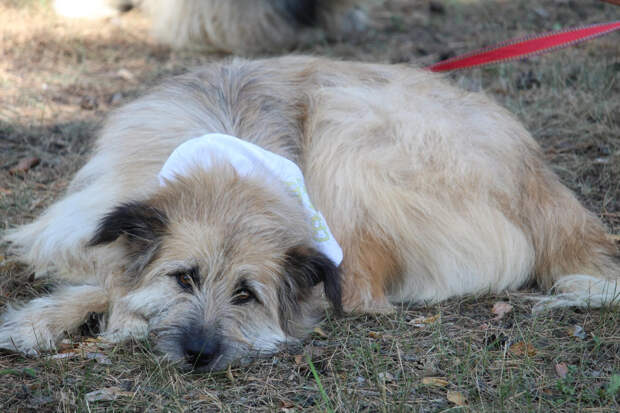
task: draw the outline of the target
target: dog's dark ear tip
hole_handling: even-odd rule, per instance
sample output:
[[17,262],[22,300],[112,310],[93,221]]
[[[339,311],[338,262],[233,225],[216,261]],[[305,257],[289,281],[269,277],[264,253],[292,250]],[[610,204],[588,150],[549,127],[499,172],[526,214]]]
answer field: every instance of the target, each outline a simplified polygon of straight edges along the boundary
[[162,232],[167,223],[167,219],[161,211],[142,202],[131,202],[119,205],[101,219],[92,238],[86,245],[90,247],[106,243],[110,243],[118,239],[121,235],[125,235],[134,240],[141,242],[150,240],[156,238],[158,234]]
[[339,319],[344,317],[345,315],[344,309],[343,309],[342,305],[335,306],[332,302],[332,310],[335,317]]
[[341,282],[340,271],[336,268],[332,271],[328,271],[325,275],[323,281],[324,291],[327,298],[331,305],[335,315],[341,317],[344,313],[342,302],[342,295]]
[[85,245],[87,248],[91,248],[112,242],[118,238],[118,236],[114,236],[104,229],[102,222],[97,228],[95,233],[93,236]]
[[322,282],[325,296],[335,312],[342,313],[341,281],[340,270],[327,256],[313,248],[307,247],[297,247],[288,251],[287,256],[287,260],[288,272],[295,280],[298,286],[305,288],[310,288]]
[[102,244],[108,243],[113,241],[115,240],[111,238],[113,237],[108,237],[104,236],[104,234],[101,228],[97,228],[95,235],[84,245],[88,248],[89,248],[98,246]]
[[111,243],[122,237],[124,241],[123,246],[127,256],[131,258],[130,272],[139,273],[154,257],[162,238],[165,234],[168,221],[167,216],[160,210],[144,202],[128,202],[118,206],[102,217],[91,239],[86,243],[86,247],[93,247]]

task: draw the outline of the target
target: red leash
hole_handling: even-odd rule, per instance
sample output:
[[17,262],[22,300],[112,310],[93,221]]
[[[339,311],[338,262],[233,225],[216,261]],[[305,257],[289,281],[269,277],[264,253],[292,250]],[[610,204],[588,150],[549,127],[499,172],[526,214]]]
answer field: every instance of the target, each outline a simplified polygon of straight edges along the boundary
[[[519,59],[547,52],[571,45],[604,35],[620,29],[620,21],[616,21],[555,32],[551,32],[540,35],[510,40],[491,47],[439,62],[426,68],[434,72],[447,71]],[[614,2],[620,0],[608,0]]]

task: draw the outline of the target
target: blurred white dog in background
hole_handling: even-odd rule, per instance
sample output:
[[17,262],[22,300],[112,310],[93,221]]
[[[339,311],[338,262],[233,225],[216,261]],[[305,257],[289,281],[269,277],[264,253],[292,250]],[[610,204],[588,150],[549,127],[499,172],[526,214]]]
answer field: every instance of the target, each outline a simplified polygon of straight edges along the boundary
[[110,18],[137,7],[146,12],[152,22],[152,33],[158,41],[176,48],[198,48],[242,54],[289,49],[301,43],[327,38],[332,39],[342,38],[363,30],[366,26],[366,16],[360,7],[363,0],[145,0],[55,0],[54,9],[60,15],[72,18]]

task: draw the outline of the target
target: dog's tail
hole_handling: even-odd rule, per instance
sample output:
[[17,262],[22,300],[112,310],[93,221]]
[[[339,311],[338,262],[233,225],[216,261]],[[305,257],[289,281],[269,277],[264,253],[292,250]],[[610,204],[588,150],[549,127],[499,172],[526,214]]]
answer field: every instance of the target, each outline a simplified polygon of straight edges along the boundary
[[555,295],[540,298],[533,311],[562,306],[597,307],[620,304],[620,256],[614,241],[599,218],[587,211],[570,191],[561,184],[553,173],[542,167],[527,185],[531,185],[527,191],[529,198],[523,200],[522,206],[523,216],[527,217],[527,222],[536,253],[534,274],[540,287],[551,291]]

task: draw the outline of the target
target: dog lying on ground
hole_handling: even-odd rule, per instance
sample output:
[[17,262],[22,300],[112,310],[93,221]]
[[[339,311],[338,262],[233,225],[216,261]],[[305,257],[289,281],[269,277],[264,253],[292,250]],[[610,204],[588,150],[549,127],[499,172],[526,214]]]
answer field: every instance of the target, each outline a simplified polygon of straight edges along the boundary
[[[542,298],[538,306],[581,305],[599,306],[614,300],[620,272],[617,250],[599,219],[585,209],[544,163],[541,150],[524,128],[506,111],[482,95],[459,90],[428,71],[406,67],[336,61],[310,57],[286,57],[273,59],[220,63],[171,79],[145,96],[113,112],[102,130],[91,158],[71,182],[68,193],[32,223],[13,230],[5,236],[22,260],[63,285],[51,294],[6,310],[0,328],[0,347],[30,353],[52,349],[65,332],[78,328],[91,313],[105,313],[101,335],[114,342],[154,333],[160,350],[171,360],[187,367],[215,369],[277,351],[283,344],[302,339],[329,306],[347,312],[388,312],[401,302],[428,303],[459,296],[514,290],[534,280],[543,290],[554,288],[558,295]],[[304,176],[292,185],[284,170],[296,164]],[[332,237],[339,243],[325,250],[321,242]]]
[[366,15],[358,6],[362,0],[55,0],[54,7],[59,15],[75,18],[100,18],[111,17],[138,6],[151,18],[154,37],[160,42],[178,48],[195,47],[234,53],[251,53],[289,49],[299,44],[315,41],[325,38],[336,39],[349,36],[366,28]]

